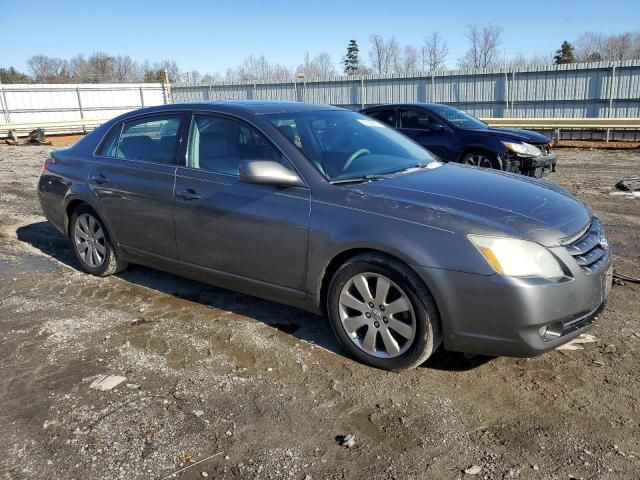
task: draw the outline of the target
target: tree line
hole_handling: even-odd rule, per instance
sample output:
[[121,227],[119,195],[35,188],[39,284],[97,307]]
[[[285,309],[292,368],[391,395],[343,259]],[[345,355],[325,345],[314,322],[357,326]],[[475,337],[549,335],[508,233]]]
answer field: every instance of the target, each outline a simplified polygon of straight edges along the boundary
[[[170,82],[176,84],[197,84],[219,82],[241,82],[265,80],[285,81],[298,78],[305,79],[342,75],[391,74],[408,75],[420,72],[431,72],[445,69],[450,61],[448,43],[438,31],[425,36],[420,45],[402,45],[393,37],[385,38],[377,33],[369,36],[367,53],[364,57],[355,38],[349,41],[346,51],[339,64],[335,64],[330,55],[324,52],[313,56],[306,51],[301,63],[293,67],[268,61],[264,55],[249,55],[239,65],[221,73],[201,73],[197,71],[182,71],[175,60],[167,59],[152,63],[147,60],[139,62],[126,55],[111,55],[99,51],[87,57],[81,54],[69,59],[37,55],[32,56],[27,62],[28,72],[21,72],[12,67],[0,68],[0,83],[121,83],[165,81],[165,72]],[[585,33],[573,42],[564,41],[557,51],[546,54],[526,57],[520,54],[506,58],[501,28],[493,25],[470,25],[466,33],[467,49],[454,63],[460,69],[478,69],[499,67],[518,68],[554,64],[616,60],[640,59],[640,32],[624,32],[616,34]]]

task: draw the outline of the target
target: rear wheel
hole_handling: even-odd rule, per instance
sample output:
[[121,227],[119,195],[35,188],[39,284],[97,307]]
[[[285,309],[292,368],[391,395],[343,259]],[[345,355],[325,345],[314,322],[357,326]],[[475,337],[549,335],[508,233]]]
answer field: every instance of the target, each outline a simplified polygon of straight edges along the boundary
[[501,169],[498,161],[496,157],[488,152],[480,151],[474,151],[468,153],[464,155],[462,159],[462,163],[466,165],[475,166],[484,168],[488,168]]
[[425,361],[439,344],[439,320],[437,310],[431,295],[414,272],[397,260],[378,254],[362,254],[348,261],[338,269],[329,286],[327,311],[332,328],[344,347],[355,357],[364,363],[387,370],[398,370],[416,367]]
[[74,210],[71,217],[69,227],[69,234],[74,254],[84,271],[97,276],[107,276],[120,272],[126,268],[127,262],[121,259],[113,247],[107,230],[100,218],[88,205],[81,205]]

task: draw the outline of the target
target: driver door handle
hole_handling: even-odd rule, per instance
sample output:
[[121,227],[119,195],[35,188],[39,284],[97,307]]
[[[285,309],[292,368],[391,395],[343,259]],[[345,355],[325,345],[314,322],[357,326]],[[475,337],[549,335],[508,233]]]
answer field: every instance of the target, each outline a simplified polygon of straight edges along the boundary
[[187,189],[180,192],[176,193],[176,197],[180,199],[185,201],[189,201],[198,200],[202,198],[202,196],[196,193],[195,190],[191,189]]

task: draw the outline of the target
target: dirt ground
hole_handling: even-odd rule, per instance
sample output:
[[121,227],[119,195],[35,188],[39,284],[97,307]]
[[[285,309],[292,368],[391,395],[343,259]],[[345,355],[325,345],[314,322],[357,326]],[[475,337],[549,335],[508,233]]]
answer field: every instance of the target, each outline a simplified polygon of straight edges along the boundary
[[[298,310],[136,266],[113,278],[96,278],[80,273],[66,240],[43,220],[36,195],[37,172],[50,147],[0,147],[0,478],[163,478],[189,465],[176,478],[271,479],[454,479],[459,478],[578,479],[640,478],[640,284],[614,285],[608,307],[591,332],[598,340],[574,351],[554,351],[534,359],[472,358],[440,351],[421,368],[397,374],[371,369],[344,356],[323,319]],[[602,219],[615,253],[617,271],[640,277],[640,198],[610,194],[617,179],[640,174],[640,152],[558,150],[559,171],[548,178],[586,200]],[[126,381],[114,390],[104,392],[88,388],[97,374],[125,375]],[[342,447],[338,440],[347,433],[356,436],[353,448]]]

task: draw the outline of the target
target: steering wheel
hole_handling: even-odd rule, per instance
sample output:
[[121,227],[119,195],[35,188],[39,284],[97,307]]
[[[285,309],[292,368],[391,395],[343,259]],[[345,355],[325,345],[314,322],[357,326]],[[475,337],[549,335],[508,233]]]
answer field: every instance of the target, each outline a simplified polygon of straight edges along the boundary
[[341,172],[345,172],[355,159],[362,155],[367,154],[365,155],[370,155],[371,153],[368,149],[364,148],[361,148],[352,154],[347,160],[344,165]]

